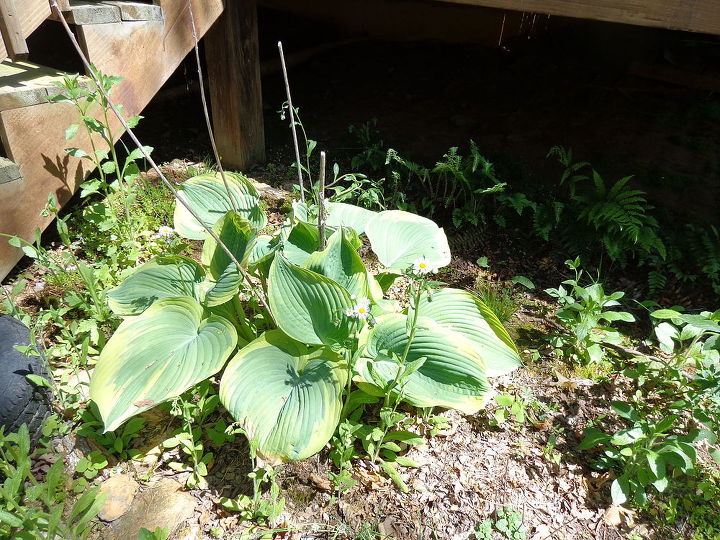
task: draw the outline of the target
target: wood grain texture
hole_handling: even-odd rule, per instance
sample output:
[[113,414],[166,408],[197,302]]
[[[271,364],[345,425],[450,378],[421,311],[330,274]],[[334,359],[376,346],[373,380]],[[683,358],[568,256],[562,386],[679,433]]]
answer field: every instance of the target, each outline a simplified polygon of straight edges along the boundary
[[225,12],[205,36],[205,48],[210,87],[214,131],[219,153],[224,166],[233,169],[245,169],[251,165],[265,160],[265,147],[256,6],[256,0],[226,0]]
[[[65,203],[88,173],[86,162],[68,156],[63,149],[71,145],[63,139],[66,126],[78,121],[72,105],[59,103],[47,103],[0,112],[0,136],[11,160],[18,164],[23,180],[0,184],[0,232],[31,239],[36,227],[44,229],[52,220],[38,216],[52,191],[61,203]],[[81,26],[77,31],[91,60],[104,72],[125,77],[112,93],[116,102],[124,105],[126,116],[140,113],[194,45],[185,0],[161,0],[164,17],[161,21],[128,22]],[[223,10],[222,0],[192,0],[199,34],[203,36]],[[6,275],[23,254],[0,239],[0,280]],[[89,140],[81,132],[72,142],[72,146],[89,150]],[[113,119],[111,123],[116,140],[123,133],[118,121]],[[142,141],[152,146],[153,141]]]
[[716,0],[433,0],[439,2],[497,8],[507,10],[537,13],[646,26],[658,27],[713,34],[720,34],[720,1]]
[[25,59],[29,53],[19,15],[19,13],[16,8],[15,0],[0,0],[0,33],[7,52],[13,60]]
[[[20,23],[20,27],[25,38],[26,38],[45,20],[49,17],[51,11],[48,0],[7,0],[15,2],[15,7]],[[0,41],[0,62],[9,56],[4,44]]]

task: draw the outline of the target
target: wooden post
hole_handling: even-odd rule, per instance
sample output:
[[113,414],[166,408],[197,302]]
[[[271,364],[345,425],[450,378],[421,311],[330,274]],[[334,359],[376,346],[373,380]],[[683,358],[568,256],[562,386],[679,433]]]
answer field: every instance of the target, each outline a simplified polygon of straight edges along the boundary
[[15,0],[0,0],[0,32],[8,54],[12,60],[21,60],[27,58],[29,52],[23,31],[22,25],[15,5]]
[[259,56],[256,0],[225,0],[223,13],[205,37],[205,48],[210,86],[210,93],[214,130],[220,156],[226,168],[244,169],[252,164],[265,161],[265,146]]

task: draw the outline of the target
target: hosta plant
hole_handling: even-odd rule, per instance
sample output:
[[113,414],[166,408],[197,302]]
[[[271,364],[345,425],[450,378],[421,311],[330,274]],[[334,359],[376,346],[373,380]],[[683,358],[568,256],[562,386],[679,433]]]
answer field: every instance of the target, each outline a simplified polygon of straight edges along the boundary
[[[175,215],[175,231],[188,239],[205,240],[199,262],[182,256],[160,256],[144,264],[108,295],[111,309],[125,319],[100,356],[91,383],[91,397],[97,404],[106,430],[114,430],[131,417],[158,404],[173,399],[200,382],[222,372],[219,384],[220,400],[256,446],[258,454],[269,461],[298,460],[318,452],[332,438],[350,399],[368,402],[381,396],[392,409],[401,401],[420,407],[442,406],[472,414],[483,406],[490,388],[487,377],[511,372],[521,364],[517,350],[496,316],[477,298],[462,289],[440,288],[431,275],[451,261],[445,233],[431,220],[403,211],[374,212],[340,202],[327,205],[325,247],[319,250],[322,234],[307,206],[300,203],[274,235],[258,234],[266,223],[254,185],[241,175],[226,173],[229,190],[218,175],[208,174],[192,178],[180,186],[180,196],[202,220],[201,224],[179,203]],[[372,272],[360,254],[365,238],[382,271]],[[402,276],[397,288],[406,292],[389,299],[386,292]],[[207,230],[208,226],[233,255],[240,268]]]

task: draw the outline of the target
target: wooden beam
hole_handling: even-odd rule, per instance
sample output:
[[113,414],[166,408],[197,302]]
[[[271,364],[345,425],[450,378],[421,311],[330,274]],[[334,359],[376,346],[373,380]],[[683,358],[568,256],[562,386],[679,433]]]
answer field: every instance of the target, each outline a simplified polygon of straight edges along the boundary
[[720,35],[720,1],[716,0],[433,0],[440,2],[497,8],[505,10],[518,11],[597,20],[644,26],[656,27]]
[[[15,2],[15,8],[17,13],[24,38],[28,37],[44,20],[48,18],[51,12],[50,5],[48,0],[10,0]],[[8,53],[2,40],[0,40],[0,61],[8,57]]]
[[225,0],[225,11],[206,36],[205,45],[214,130],[219,153],[225,167],[242,170],[255,163],[265,161],[265,148],[258,38],[256,0]]
[[15,5],[15,0],[0,0],[0,32],[7,51],[10,57],[14,60],[21,60],[27,58],[29,52],[22,25],[18,12]]

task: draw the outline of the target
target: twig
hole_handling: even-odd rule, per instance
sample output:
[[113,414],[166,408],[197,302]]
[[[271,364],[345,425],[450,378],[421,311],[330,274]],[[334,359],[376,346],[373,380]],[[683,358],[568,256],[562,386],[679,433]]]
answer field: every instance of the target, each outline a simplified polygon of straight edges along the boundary
[[217,147],[209,115],[209,111],[206,97],[205,88],[199,50],[198,40],[191,0],[187,1],[190,18],[192,33],[194,41],[194,46],[199,82],[201,99],[209,137],[216,162],[223,182],[230,201],[231,207],[234,212],[237,212],[237,204],[228,184]]
[[294,109],[292,103],[288,76],[283,49],[282,42],[278,40],[278,46],[282,69],[285,85],[292,133],[297,167],[301,201],[305,203],[305,196],[301,162],[296,128],[294,114]]
[[118,109],[101,83],[95,70],[84,53],[58,5],[56,0],[50,0],[50,4],[64,28],[71,42],[87,71],[97,86],[98,90],[103,96],[130,138],[140,151],[145,159],[155,171],[162,182],[175,197],[201,225],[206,231],[221,247],[237,267],[242,276],[251,286],[251,290],[261,304],[268,312],[272,316],[264,293],[253,286],[250,276],[232,252],[213,230],[190,206],[185,200],[179,197],[179,193],[166,178],[164,174],[141,143]]
[[320,154],[319,184],[318,201],[318,218],[319,240],[319,250],[321,251],[325,249],[326,243],[326,235],[325,224],[326,220],[324,199],[325,183],[326,155],[323,150]]

